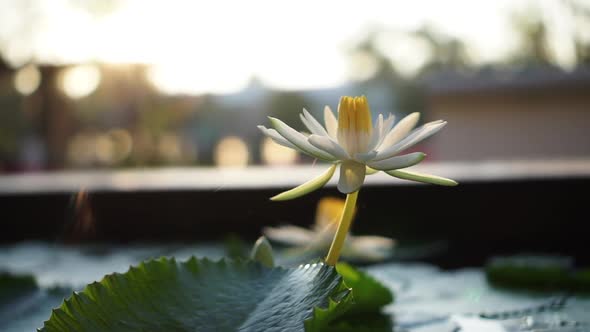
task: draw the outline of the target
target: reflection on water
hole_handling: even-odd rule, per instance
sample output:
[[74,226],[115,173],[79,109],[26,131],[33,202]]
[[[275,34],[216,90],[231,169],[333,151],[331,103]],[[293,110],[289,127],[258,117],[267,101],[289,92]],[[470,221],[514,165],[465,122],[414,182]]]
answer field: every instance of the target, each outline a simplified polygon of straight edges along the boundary
[[[370,266],[367,271],[395,292],[395,302],[384,309],[385,317],[394,318],[394,331],[423,332],[492,332],[541,331],[578,332],[590,330],[590,299],[573,295],[568,297],[552,293],[536,293],[510,292],[494,288],[487,284],[483,270],[474,268],[451,271],[444,271],[430,265],[413,263],[389,263]],[[0,330],[8,332],[19,332],[39,327],[48,316],[51,307],[57,306],[66,292],[54,296],[50,289],[57,285],[70,289],[79,290],[86,284],[99,279],[105,274],[113,272],[125,272],[129,266],[151,257],[174,256],[181,261],[193,255],[218,259],[225,254],[220,244],[115,247],[101,246],[66,247],[35,243],[24,243],[0,248],[0,270],[20,274],[33,274],[41,287],[40,291],[18,300],[29,305],[0,307],[0,317],[10,317],[0,321]],[[483,314],[499,313],[493,318],[483,318]],[[7,316],[7,310],[11,310],[11,315]]]
[[[461,332],[532,332],[536,331],[549,332],[586,332],[590,330],[590,323],[587,321],[582,321],[576,320],[576,317],[582,317],[583,311],[572,314],[571,311],[576,309],[570,309],[569,312],[562,311],[547,313],[539,313],[511,319],[494,320],[476,317],[454,316],[451,321],[458,327],[454,331]],[[582,310],[589,310],[587,308]]]
[[67,216],[65,225],[59,240],[64,243],[82,243],[90,241],[96,232],[96,221],[92,207],[90,197],[87,191],[82,190],[71,198],[68,216]]
[[386,308],[386,312],[395,315],[397,326],[404,330],[424,332],[446,331],[467,332],[505,332],[528,331],[590,331],[590,318],[587,314],[590,310],[590,298],[551,293],[532,293],[500,290],[489,285],[482,270],[473,268],[450,271],[444,271],[428,264],[402,264],[392,263],[369,267],[367,271],[396,292],[396,302]]

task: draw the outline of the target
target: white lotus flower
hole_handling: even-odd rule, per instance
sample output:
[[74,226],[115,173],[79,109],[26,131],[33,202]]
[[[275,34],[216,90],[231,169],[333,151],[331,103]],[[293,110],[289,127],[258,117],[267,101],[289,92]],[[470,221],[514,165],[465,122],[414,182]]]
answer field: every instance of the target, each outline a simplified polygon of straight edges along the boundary
[[381,171],[398,178],[453,187],[457,182],[442,177],[401,170],[419,163],[425,158],[425,153],[419,152],[399,155],[405,150],[439,131],[447,122],[440,120],[427,123],[414,130],[420,116],[418,112],[410,114],[394,125],[394,116],[390,114],[386,119],[381,113],[372,127],[372,118],[366,96],[354,97],[342,96],[338,106],[338,120],[327,105],[324,110],[325,128],[305,108],[300,116],[303,123],[311,133],[309,136],[295,130],[280,120],[269,116],[273,129],[258,126],[263,133],[279,144],[299,151],[321,160],[332,163],[331,167],[321,175],[295,188],[275,196],[271,200],[284,200],[291,199],[304,195],[325,185],[333,175],[337,165],[340,165],[340,175],[337,189],[345,195],[358,191],[363,183],[366,175]]
[[[263,228],[263,232],[266,237],[275,242],[290,246],[292,247],[285,252],[285,256],[293,258],[313,256],[328,249],[337,231],[338,223],[342,216],[345,201],[341,199],[332,197],[324,197],[319,202],[317,206],[315,221],[313,225],[309,228],[305,228],[294,225],[285,225],[274,227],[267,227]],[[385,260],[392,256],[396,240],[386,237],[364,235],[360,236],[349,233],[346,237],[342,251],[342,256],[347,259],[352,261],[373,262]]]

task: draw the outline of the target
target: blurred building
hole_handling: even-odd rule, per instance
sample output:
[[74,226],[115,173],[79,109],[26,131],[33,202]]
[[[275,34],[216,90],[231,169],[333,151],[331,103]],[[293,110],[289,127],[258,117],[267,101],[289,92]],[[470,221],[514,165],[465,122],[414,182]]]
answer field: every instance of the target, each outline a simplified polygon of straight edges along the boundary
[[440,73],[427,79],[428,92],[429,114],[430,119],[444,119],[448,121],[448,127],[429,143],[438,160],[446,160],[523,159],[545,159],[590,157],[590,68],[584,67],[570,72],[549,68],[530,68],[516,71],[484,70],[468,76],[456,73]]

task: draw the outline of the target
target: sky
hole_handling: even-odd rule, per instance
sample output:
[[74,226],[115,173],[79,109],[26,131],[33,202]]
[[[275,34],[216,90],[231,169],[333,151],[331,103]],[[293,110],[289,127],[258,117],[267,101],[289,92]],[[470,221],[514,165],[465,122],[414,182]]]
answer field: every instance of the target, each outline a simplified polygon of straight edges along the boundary
[[[364,73],[351,73],[349,50],[374,27],[407,31],[415,30],[427,24],[442,33],[462,39],[468,44],[470,55],[480,63],[490,62],[501,58],[513,50],[519,42],[511,29],[510,13],[517,9],[526,10],[532,1],[521,0],[471,1],[467,0],[363,1],[321,1],[303,0],[290,2],[258,0],[246,1],[178,1],[51,0],[0,0],[0,50],[9,63],[18,66],[33,57],[39,62],[58,63],[144,63],[150,65],[149,78],[161,91],[171,93],[232,93],[244,88],[254,76],[265,85],[278,89],[294,90],[336,87]],[[398,36],[383,43],[386,53],[410,74],[426,60],[424,46]],[[572,60],[572,45],[563,42],[562,36],[570,28],[559,11],[556,0],[539,0],[533,2],[540,6],[550,22],[557,58],[567,66]],[[361,66],[369,75],[372,67],[369,62]]]

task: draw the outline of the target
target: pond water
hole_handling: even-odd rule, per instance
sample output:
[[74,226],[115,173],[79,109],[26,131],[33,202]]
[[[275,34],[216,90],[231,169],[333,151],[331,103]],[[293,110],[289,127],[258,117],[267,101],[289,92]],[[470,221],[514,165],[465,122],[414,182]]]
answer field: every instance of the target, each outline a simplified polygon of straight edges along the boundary
[[[439,331],[480,332],[545,331],[590,331],[590,297],[580,297],[575,294],[518,292],[502,290],[490,286],[487,282],[483,270],[478,268],[459,269],[447,271],[428,264],[400,262],[370,265],[364,269],[395,292],[395,303],[383,309],[394,321],[395,331],[429,332]],[[33,331],[43,325],[43,321],[49,318],[52,308],[59,306],[63,298],[69,296],[73,290],[80,290],[88,283],[100,279],[106,274],[114,272],[125,272],[131,265],[152,257],[173,256],[178,260],[184,260],[191,256],[219,259],[225,255],[224,247],[214,244],[197,245],[137,246],[98,246],[70,247],[56,246],[43,243],[23,243],[0,248],[0,272],[33,275],[41,289],[26,290],[6,301],[0,293],[0,331],[9,332]]]

